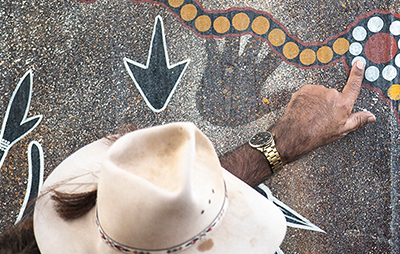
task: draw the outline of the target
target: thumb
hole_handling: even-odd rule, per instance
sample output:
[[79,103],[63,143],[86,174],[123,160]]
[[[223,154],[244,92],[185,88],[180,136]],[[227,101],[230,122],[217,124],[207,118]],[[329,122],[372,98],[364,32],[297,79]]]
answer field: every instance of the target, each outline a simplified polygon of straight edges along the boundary
[[369,123],[372,123],[376,121],[375,115],[370,112],[366,111],[361,111],[350,115],[344,127],[344,132],[346,133],[357,130],[358,129]]

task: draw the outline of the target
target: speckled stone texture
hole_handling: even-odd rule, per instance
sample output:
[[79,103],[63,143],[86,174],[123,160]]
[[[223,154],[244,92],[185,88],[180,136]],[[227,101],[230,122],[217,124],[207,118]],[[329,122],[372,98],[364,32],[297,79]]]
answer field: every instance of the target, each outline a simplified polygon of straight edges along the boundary
[[[269,48],[268,43],[247,35],[240,37],[202,38],[180,23],[178,18],[163,6],[152,3],[139,3],[126,0],[114,1],[101,0],[90,3],[75,1],[20,1],[0,0],[0,99],[0,116],[2,120],[11,96],[19,80],[30,69],[33,73],[33,94],[28,116],[43,114],[44,118],[37,128],[11,148],[1,169],[0,190],[1,207],[0,214],[0,232],[14,223],[23,202],[27,181],[27,149],[30,141],[36,140],[44,147],[45,177],[66,157],[81,147],[105,135],[116,132],[121,126],[132,123],[141,128],[176,121],[192,121],[208,135],[221,155],[246,142],[253,134],[270,126],[282,115],[292,93],[306,83],[320,84],[342,90],[347,77],[345,66],[340,62],[323,69],[301,69],[285,62]],[[324,230],[327,234],[289,228],[281,249],[286,253],[400,253],[399,198],[400,185],[398,172],[400,167],[400,126],[389,104],[381,99],[378,93],[363,87],[353,110],[369,110],[377,116],[377,122],[350,134],[342,140],[314,151],[266,181],[276,197]],[[294,35],[304,42],[322,41],[341,32],[359,16],[375,9],[399,11],[399,1],[277,1],[203,0],[198,2],[209,10],[221,10],[233,7],[249,7],[269,13]],[[157,14],[163,18],[170,64],[190,59],[190,63],[166,109],[160,113],[155,113],[148,108],[124,66],[123,57],[146,65],[154,22]]]

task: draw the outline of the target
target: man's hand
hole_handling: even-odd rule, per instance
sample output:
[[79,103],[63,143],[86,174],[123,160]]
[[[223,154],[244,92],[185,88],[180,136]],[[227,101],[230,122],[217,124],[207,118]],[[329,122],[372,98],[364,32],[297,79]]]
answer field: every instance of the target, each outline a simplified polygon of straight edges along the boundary
[[[287,164],[298,159],[307,153],[315,149],[340,139],[352,131],[356,130],[369,123],[375,122],[375,117],[372,113],[364,111],[351,114],[352,109],[360,91],[364,72],[364,65],[362,61],[357,61],[352,68],[348,81],[342,92],[339,92],[335,89],[329,89],[319,85],[305,85],[292,95],[292,97],[282,118],[268,130],[275,134],[275,141],[276,147],[281,157],[283,164]],[[246,143],[238,148],[234,151],[223,156],[220,159],[222,166],[241,179],[245,182],[254,187],[264,181],[272,172],[266,159],[263,154]]]
[[283,164],[286,164],[294,161],[311,151],[317,148],[325,145],[342,138],[350,132],[356,130],[369,123],[375,122],[375,117],[371,112],[363,111],[351,114],[355,102],[359,94],[363,78],[364,70],[364,63],[358,60],[352,67],[348,81],[342,92],[339,92],[335,89],[329,89],[319,85],[305,85],[292,95],[292,97],[282,118],[274,125],[269,130],[275,134],[275,141],[277,149],[281,156]]

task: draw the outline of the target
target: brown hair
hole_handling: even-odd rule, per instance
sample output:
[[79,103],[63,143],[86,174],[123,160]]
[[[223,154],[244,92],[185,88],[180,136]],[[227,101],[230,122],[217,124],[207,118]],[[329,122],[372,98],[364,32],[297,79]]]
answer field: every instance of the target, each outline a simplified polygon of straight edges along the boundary
[[95,206],[97,197],[97,189],[87,192],[71,194],[69,193],[65,193],[54,190],[51,199],[56,202],[55,209],[60,217],[67,220],[79,218],[91,210]]
[[25,214],[23,218],[16,224],[11,227],[0,235],[0,254],[40,254],[34,235],[33,226],[33,211],[35,200],[34,201],[29,202],[25,210]]
[[[16,224],[12,226],[0,235],[0,254],[41,254],[35,239],[33,225],[33,212],[36,199],[29,203],[25,211],[24,217]],[[97,197],[97,189],[87,192],[73,194],[57,191],[55,187],[41,195],[45,195],[52,191],[51,199],[55,201],[55,208],[60,217],[67,220],[79,218],[88,212],[95,206]],[[106,137],[109,141],[114,142],[120,137],[129,132],[135,131],[138,128],[132,124],[128,124],[118,130],[116,135],[110,135]]]

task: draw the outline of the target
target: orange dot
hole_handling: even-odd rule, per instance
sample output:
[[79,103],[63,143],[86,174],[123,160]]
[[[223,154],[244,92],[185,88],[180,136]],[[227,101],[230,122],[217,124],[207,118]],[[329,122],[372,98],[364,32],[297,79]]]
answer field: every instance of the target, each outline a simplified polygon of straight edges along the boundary
[[232,24],[236,30],[241,31],[246,30],[248,27],[250,23],[250,20],[247,14],[243,13],[239,13],[235,15],[232,20]]
[[317,52],[317,54],[318,60],[322,63],[327,63],[331,61],[333,57],[333,53],[330,47],[326,46],[322,46]]
[[168,0],[168,2],[171,7],[176,7],[174,8],[181,6],[183,4],[184,0]]
[[221,34],[227,32],[229,30],[230,26],[230,21],[225,17],[222,16],[215,19],[213,26],[215,30],[216,31]]
[[339,38],[334,42],[333,47],[334,52],[340,55],[342,55],[348,51],[349,47],[349,43],[347,39],[343,38]]
[[388,92],[388,97],[392,100],[396,100],[394,101],[400,100],[400,85],[396,84],[393,85],[389,88],[387,94]]
[[269,30],[270,24],[267,18],[263,17],[264,16],[260,16],[256,18],[255,18],[252,24],[252,30],[256,33],[260,35],[264,34]]
[[180,13],[183,20],[187,21],[191,21],[192,20],[196,17],[197,13],[197,9],[194,5],[190,4],[186,4],[188,5],[183,6]]
[[284,56],[288,59],[292,59],[296,57],[299,53],[299,49],[298,45],[293,42],[287,42],[283,48],[283,52]]
[[303,65],[309,65],[315,62],[316,58],[315,53],[313,50],[309,49],[304,49],[300,54],[300,60]]
[[208,16],[204,15],[200,16],[196,19],[195,24],[196,29],[202,32],[204,32],[210,29],[211,25],[211,20]]
[[281,46],[285,41],[286,37],[284,32],[280,29],[274,29],[269,33],[268,38],[272,45],[278,47],[276,46]]

